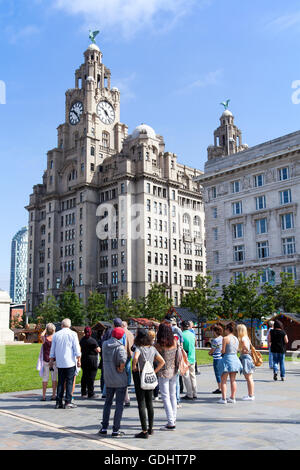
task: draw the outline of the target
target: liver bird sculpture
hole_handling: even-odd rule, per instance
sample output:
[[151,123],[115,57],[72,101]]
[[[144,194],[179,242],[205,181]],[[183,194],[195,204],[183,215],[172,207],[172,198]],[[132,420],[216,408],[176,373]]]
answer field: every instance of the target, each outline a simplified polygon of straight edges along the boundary
[[227,99],[227,100],[220,103],[220,105],[223,105],[225,110],[228,109],[229,104],[230,100],[231,99]]
[[97,35],[98,35],[100,31],[99,30],[95,31],[91,31],[90,29],[89,33],[89,37],[91,40],[93,44],[97,44],[96,43],[95,39]]

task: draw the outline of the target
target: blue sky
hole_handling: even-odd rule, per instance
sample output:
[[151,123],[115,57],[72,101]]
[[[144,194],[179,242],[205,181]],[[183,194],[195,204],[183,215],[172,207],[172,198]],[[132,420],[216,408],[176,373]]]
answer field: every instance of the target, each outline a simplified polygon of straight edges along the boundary
[[149,124],[165,138],[166,150],[176,153],[180,162],[203,170],[206,157],[206,149],[213,141],[213,131],[218,125],[222,109],[219,103],[228,98],[237,125],[243,132],[243,140],[250,146],[298,130],[300,126],[300,106],[292,102],[292,83],[300,78],[299,44],[300,26],[300,5],[296,0],[285,2],[278,0],[183,0],[0,0],[0,83],[6,84],[6,105],[0,91],[1,223],[0,240],[0,288],[9,289],[10,247],[12,237],[27,221],[26,205],[34,184],[40,183],[45,166],[47,150],[56,146],[56,128],[64,119],[65,90],[74,86],[74,71],[83,62],[83,53],[89,44],[88,29],[101,29],[97,42],[103,53],[103,61],[112,71],[112,85],[121,89],[121,120],[129,126],[129,133],[142,122]]

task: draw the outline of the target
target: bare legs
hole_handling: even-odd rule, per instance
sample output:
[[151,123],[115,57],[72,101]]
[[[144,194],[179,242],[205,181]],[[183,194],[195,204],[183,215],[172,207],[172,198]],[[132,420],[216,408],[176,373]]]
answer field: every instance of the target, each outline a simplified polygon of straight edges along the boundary
[[231,394],[230,398],[233,399],[235,399],[236,393],[236,372],[230,372],[229,374],[227,373],[223,373],[221,379],[221,383],[222,399],[225,400],[226,400],[227,387],[227,382],[228,374],[230,378]]
[[253,397],[254,395],[254,387],[253,374],[244,374],[245,378],[247,382],[248,394],[249,397]]

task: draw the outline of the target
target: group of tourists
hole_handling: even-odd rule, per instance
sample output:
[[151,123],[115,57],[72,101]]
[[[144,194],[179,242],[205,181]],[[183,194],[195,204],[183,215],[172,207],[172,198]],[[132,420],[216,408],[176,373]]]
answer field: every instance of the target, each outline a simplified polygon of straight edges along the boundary
[[[51,400],[56,400],[55,408],[76,408],[73,398],[76,377],[82,368],[81,389],[81,397],[89,399],[100,398],[94,391],[94,383],[98,369],[101,369],[101,384],[102,398],[105,399],[99,435],[105,436],[108,432],[112,404],[114,399],[116,403],[112,431],[112,437],[119,437],[124,434],[120,429],[124,407],[130,406],[130,398],[128,388],[133,380],[142,431],[134,436],[145,439],[153,434],[154,414],[153,401],[158,401],[160,393],[166,416],[166,424],[159,429],[173,432],[176,428],[177,409],[181,407],[181,400],[192,401],[197,400],[196,363],[196,336],[192,322],[183,321],[180,329],[173,315],[167,315],[159,326],[157,331],[139,328],[135,336],[128,328],[127,323],[118,318],[114,319],[113,327],[106,329],[99,342],[94,338],[90,327],[85,327],[84,336],[79,342],[77,333],[71,330],[71,322],[68,318],[62,321],[62,329],[56,333],[54,324],[48,324],[42,335],[43,342],[37,367],[43,380],[43,390],[42,401],[46,401],[46,392],[50,372],[53,387]],[[247,401],[255,401],[253,374],[255,368],[251,351],[252,345],[245,325],[230,322],[224,327],[218,323],[213,326],[213,337],[209,353],[213,358],[213,366],[218,387],[211,393],[220,395],[219,404],[236,403],[236,376],[239,372],[246,378],[248,394],[242,400]],[[282,381],[285,377],[284,360],[285,350],[288,339],[279,320],[275,320],[268,332],[268,342],[270,350],[270,365],[274,373],[273,379],[277,380],[279,364]],[[227,384],[229,378],[230,384],[230,395],[227,399]],[[181,399],[184,387],[187,392]]]

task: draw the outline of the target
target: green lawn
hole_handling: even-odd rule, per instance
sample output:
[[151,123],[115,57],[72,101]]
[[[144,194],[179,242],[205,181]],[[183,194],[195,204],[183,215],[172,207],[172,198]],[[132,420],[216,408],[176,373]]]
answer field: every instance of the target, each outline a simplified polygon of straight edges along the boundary
[[[0,365],[0,393],[19,391],[28,390],[41,389],[42,385],[42,381],[36,368],[37,361],[41,346],[40,344],[17,345],[10,345],[5,347],[5,363]],[[199,365],[212,364],[213,360],[206,350],[196,350],[197,362]],[[77,377],[76,383],[80,383],[81,377],[81,372]],[[268,355],[263,355],[264,361],[268,361]],[[100,376],[100,371],[99,371],[96,379],[98,380]],[[293,358],[287,357],[286,360],[290,360]],[[48,385],[51,386],[51,378]]]

